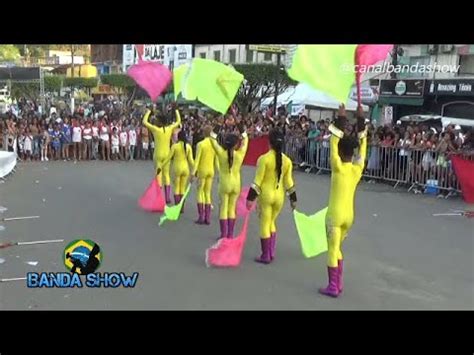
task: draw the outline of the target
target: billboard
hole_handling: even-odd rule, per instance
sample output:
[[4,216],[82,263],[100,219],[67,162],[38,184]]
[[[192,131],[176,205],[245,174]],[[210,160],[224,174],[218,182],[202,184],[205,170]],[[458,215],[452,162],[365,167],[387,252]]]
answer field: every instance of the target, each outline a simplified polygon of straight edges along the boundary
[[[153,44],[145,44],[143,47],[143,59],[146,61],[151,61],[158,62],[167,66],[171,69],[188,62],[192,60],[192,55],[193,45],[173,44],[169,45]],[[131,65],[138,63],[138,53],[135,44],[125,44],[123,47],[123,71],[126,72]]]

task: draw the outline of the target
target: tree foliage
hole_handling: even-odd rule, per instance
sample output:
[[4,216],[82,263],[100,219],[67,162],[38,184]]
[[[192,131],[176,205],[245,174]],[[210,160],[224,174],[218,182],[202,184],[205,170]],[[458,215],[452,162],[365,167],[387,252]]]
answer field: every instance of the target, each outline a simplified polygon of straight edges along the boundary
[[66,77],[63,82],[63,86],[65,87],[76,88],[95,88],[98,84],[98,79],[96,78],[91,78],[71,77]]
[[110,86],[118,88],[127,89],[133,89],[136,85],[134,81],[128,75],[124,74],[107,74],[105,75],[101,75],[100,80],[102,84],[110,85]]
[[237,71],[243,74],[245,79],[243,84],[239,90],[236,99],[236,103],[240,111],[245,113],[257,109],[260,105],[263,99],[273,96],[275,93],[275,84],[278,72],[279,69],[279,85],[278,89],[279,93],[283,92],[291,85],[297,84],[289,78],[283,67],[279,68],[273,64],[235,64],[234,67]]
[[20,58],[20,53],[18,49],[15,45],[0,45],[0,62],[14,62]]
[[44,81],[45,89],[46,92],[59,92],[61,89],[63,85],[64,76],[56,75],[50,75],[44,77]]

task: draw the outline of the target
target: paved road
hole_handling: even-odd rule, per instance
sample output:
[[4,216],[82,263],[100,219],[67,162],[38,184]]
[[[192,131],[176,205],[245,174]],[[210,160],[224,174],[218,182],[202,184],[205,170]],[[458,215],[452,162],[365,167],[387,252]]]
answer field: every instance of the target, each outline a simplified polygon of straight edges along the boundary
[[[267,267],[252,261],[259,251],[257,217],[252,215],[242,266],[237,269],[207,269],[204,263],[204,252],[218,234],[218,220],[215,212],[211,227],[194,226],[195,203],[187,203],[185,213],[177,224],[170,222],[161,227],[157,226],[158,216],[145,213],[138,209],[136,201],[150,181],[152,167],[150,162],[117,163],[113,162],[49,162],[20,164],[14,177],[0,186],[0,204],[9,208],[3,216],[40,215],[39,220],[7,222],[5,231],[0,232],[0,242],[8,240],[23,241],[64,237],[67,241],[83,236],[95,240],[103,248],[104,260],[101,271],[141,272],[136,289],[27,289],[23,282],[0,283],[0,309],[240,309],[474,309],[473,268],[473,239],[474,221],[461,217],[433,217],[431,214],[466,208],[461,199],[443,200],[393,190],[385,186],[362,183],[358,189],[356,223],[345,245],[346,267],[346,285],[344,295],[336,300],[317,295],[317,288],[326,284],[325,255],[307,260],[302,257],[291,213],[287,204],[279,220],[279,241],[276,261]],[[65,271],[61,259],[63,245],[19,247],[0,250],[0,257],[6,260],[0,264],[0,277],[22,277],[28,271]],[[326,206],[330,178],[297,172],[295,176],[300,200],[298,209],[311,213]],[[244,184],[251,183],[254,168],[243,168],[242,175]],[[38,261],[38,266],[27,265],[26,261]],[[194,202],[194,190],[189,199]]]

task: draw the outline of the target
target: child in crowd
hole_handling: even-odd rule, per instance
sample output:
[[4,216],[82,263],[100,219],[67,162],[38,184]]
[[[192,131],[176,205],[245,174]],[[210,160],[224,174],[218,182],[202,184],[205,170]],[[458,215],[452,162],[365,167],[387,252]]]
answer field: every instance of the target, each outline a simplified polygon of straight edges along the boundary
[[118,158],[119,152],[119,138],[117,126],[113,128],[113,133],[111,139],[111,143],[112,148],[111,149],[112,155],[112,159],[115,160]]

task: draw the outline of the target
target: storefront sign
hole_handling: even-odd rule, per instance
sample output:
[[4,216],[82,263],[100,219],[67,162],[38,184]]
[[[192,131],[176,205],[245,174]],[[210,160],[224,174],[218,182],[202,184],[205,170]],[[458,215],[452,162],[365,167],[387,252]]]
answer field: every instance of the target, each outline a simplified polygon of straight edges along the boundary
[[474,96],[474,80],[439,80],[431,81],[429,85],[429,95],[441,95],[464,96]]
[[380,85],[380,96],[385,96],[408,97],[423,97],[424,95],[425,80],[398,80],[381,80]]

